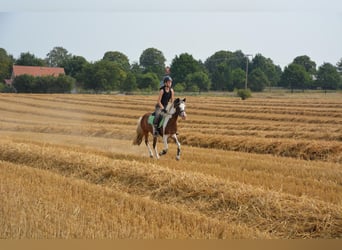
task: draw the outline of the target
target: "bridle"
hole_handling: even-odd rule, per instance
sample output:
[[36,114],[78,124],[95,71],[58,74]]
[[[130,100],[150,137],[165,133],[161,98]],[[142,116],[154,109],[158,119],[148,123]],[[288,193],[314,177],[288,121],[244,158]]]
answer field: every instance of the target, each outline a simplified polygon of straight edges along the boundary
[[186,101],[182,100],[178,102],[177,105],[176,110],[178,111],[176,112],[181,118],[185,119],[186,115],[185,108],[185,102]]

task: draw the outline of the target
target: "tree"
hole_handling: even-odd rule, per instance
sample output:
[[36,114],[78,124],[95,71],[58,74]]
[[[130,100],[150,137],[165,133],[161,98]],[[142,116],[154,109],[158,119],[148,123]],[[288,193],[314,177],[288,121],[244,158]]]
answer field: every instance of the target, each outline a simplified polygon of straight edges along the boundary
[[47,54],[46,61],[48,66],[53,67],[64,67],[66,61],[70,59],[73,56],[67,52],[69,51],[62,47],[55,47]]
[[244,71],[246,70],[246,56],[239,50],[234,52],[221,50],[217,52],[208,58],[205,62],[205,66],[209,73],[210,78],[212,83],[212,90],[233,90],[233,78],[232,74],[235,69],[240,69]]
[[280,83],[282,87],[290,88],[292,93],[294,89],[300,89],[304,90],[307,86],[311,79],[309,74],[302,65],[294,64],[296,63],[291,63],[291,64],[286,67],[285,66],[284,72],[281,77]]
[[8,55],[6,50],[2,48],[0,48],[0,83],[4,82],[4,79],[6,79],[10,78],[12,67],[14,60],[14,58],[10,55]]
[[196,72],[204,72],[205,70],[204,66],[198,61],[193,58],[193,56],[187,53],[183,53],[173,59],[171,65],[171,75],[176,86],[179,83],[185,83],[187,75],[192,74]]
[[2,83],[0,81],[0,92],[5,93],[14,93],[16,92],[15,88],[11,85],[6,85],[8,84]]
[[163,54],[160,50],[153,48],[149,48],[145,50],[144,50],[141,55],[139,60],[140,64],[140,65],[143,69],[143,73],[151,72],[154,73],[160,78],[163,76],[165,67],[165,62],[166,60]]
[[336,63],[338,64],[336,64],[338,72],[342,74],[342,57],[339,62]]
[[133,73],[129,72],[125,81],[123,82],[122,83],[120,87],[120,91],[127,92],[133,91],[137,89],[138,88],[135,75]]
[[249,88],[253,91],[263,91],[265,87],[270,85],[269,82],[269,80],[265,73],[259,68],[256,68],[250,73],[248,78]]
[[250,90],[249,88],[247,89],[237,89],[236,93],[238,97],[239,96],[242,100],[244,100],[251,97],[252,95]]
[[18,93],[70,93],[75,81],[72,77],[64,75],[59,75],[58,77],[48,76],[34,77],[30,75],[18,75],[14,80],[13,85]]
[[239,68],[244,69],[245,69],[246,65],[246,55],[240,50],[238,50],[232,53],[232,57],[230,61],[230,64],[233,69]]
[[33,83],[31,88],[30,91],[32,93],[46,93],[50,92],[48,91],[54,81],[54,77],[52,76],[44,76],[40,77],[34,77]]
[[142,90],[152,91],[153,90],[157,90],[159,86],[159,82],[160,82],[159,78],[155,73],[149,72],[148,73],[142,74],[138,76],[137,81],[138,88]]
[[311,75],[315,75],[316,71],[316,63],[309,58],[311,57],[304,55],[296,57],[293,61],[293,63],[303,66],[306,72],[307,72]]
[[186,86],[186,90],[192,91],[196,91],[197,89],[200,91],[209,91],[210,87],[210,81],[207,73],[203,72],[197,72],[188,74],[186,77],[185,81],[187,88]]
[[337,90],[341,81],[341,76],[338,72],[336,67],[329,63],[325,63],[321,66],[320,66],[317,73],[316,86],[321,88],[325,90]]
[[16,65],[29,66],[46,66],[46,64],[44,60],[36,57],[35,55],[28,52],[24,53],[21,53],[20,56],[15,62]]
[[60,75],[52,81],[53,83],[53,84],[49,86],[48,92],[53,93],[70,93],[75,84],[75,80],[73,77],[65,75]]
[[30,75],[25,74],[23,75],[16,76],[12,84],[18,93],[31,93],[33,88],[34,88],[34,77]]
[[211,80],[212,84],[212,89],[215,90],[225,90],[227,86],[232,85],[231,80],[231,72],[232,68],[230,64],[230,60],[231,61],[233,56],[232,52],[228,51],[224,51],[222,50],[215,53],[206,60],[204,64],[209,73],[209,76]]
[[116,63],[121,66],[123,70],[125,70],[127,73],[130,69],[130,65],[128,57],[124,54],[120,52],[116,51],[109,51],[105,53],[103,57],[103,60],[107,60]]
[[67,59],[63,62],[63,65],[66,75],[68,75],[74,78],[78,81],[81,81],[81,76],[83,68],[88,64],[87,60],[84,57],[80,56],[75,56],[75,55]]
[[265,83],[269,84],[266,86],[277,86],[281,76],[281,69],[280,67],[275,65],[271,59],[265,57],[260,54],[256,54],[252,60],[250,67],[250,72],[251,72],[256,69],[260,70],[264,73],[267,78],[267,81],[263,83],[265,84]]
[[96,91],[96,92],[101,91],[108,91],[119,90],[122,83],[126,80],[127,74],[126,72],[122,70],[120,66],[115,63],[105,60],[101,60],[94,63],[87,64],[83,69],[81,79],[83,83],[83,87],[86,89],[90,89]]
[[135,62],[133,63],[132,64],[130,68],[130,72],[134,74],[136,76],[140,74],[143,74],[143,68],[138,64],[140,63]]
[[233,89],[240,89],[244,88],[245,84],[245,77],[246,75],[245,71],[240,68],[237,68],[232,71],[232,83]]
[[303,66],[305,70],[309,75],[309,80],[307,83],[307,87],[312,88],[314,87],[313,84],[316,73],[316,63],[311,60],[309,56],[303,55],[304,56],[299,56],[294,59],[293,62],[294,63]]
[[228,63],[223,62],[219,64],[218,64],[216,69],[213,70],[211,75],[212,89],[214,90],[218,90],[222,91],[226,90],[231,91],[234,89],[233,84],[233,78],[231,66],[230,67]]

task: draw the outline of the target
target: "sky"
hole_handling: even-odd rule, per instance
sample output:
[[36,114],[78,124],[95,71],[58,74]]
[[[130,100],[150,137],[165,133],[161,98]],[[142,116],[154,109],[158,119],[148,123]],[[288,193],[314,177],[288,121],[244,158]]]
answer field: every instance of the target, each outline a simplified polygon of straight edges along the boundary
[[17,59],[21,53],[29,52],[42,59],[55,47],[64,47],[70,54],[81,56],[92,62],[100,60],[106,51],[118,51],[124,53],[129,59],[131,63],[138,62],[143,51],[148,48],[156,48],[163,53],[169,66],[173,59],[183,53],[191,54],[195,59],[204,61],[219,50],[232,51],[240,50],[245,54],[255,55],[259,53],[283,68],[292,62],[296,56],[307,55],[319,66],[326,62],[335,65],[342,57],[342,0],[200,0],[176,0],[170,1],[148,0],[38,0],[0,0],[0,46]]

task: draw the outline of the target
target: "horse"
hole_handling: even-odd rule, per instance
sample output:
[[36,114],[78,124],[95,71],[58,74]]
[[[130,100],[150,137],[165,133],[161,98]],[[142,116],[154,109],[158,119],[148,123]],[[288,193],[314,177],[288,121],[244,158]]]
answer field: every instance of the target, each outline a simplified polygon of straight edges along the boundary
[[[181,145],[178,140],[177,135],[177,120],[179,115],[182,119],[186,119],[186,114],[185,110],[186,104],[186,98],[182,99],[176,98],[173,103],[169,103],[166,109],[167,112],[163,114],[163,125],[159,129],[159,134],[162,138],[164,144],[164,148],[159,154],[157,148],[157,141],[158,137],[156,136],[153,137],[153,148],[157,159],[168,152],[168,139],[171,135],[177,145],[177,150],[176,159],[180,160],[181,149],[180,148]],[[149,133],[153,134],[153,121],[151,117],[152,113],[147,113],[138,119],[138,123],[136,131],[136,136],[133,141],[133,145],[140,145],[142,142],[144,136],[145,140],[145,143],[147,147],[150,157],[153,158],[153,153],[150,146],[148,138],[149,137]]]

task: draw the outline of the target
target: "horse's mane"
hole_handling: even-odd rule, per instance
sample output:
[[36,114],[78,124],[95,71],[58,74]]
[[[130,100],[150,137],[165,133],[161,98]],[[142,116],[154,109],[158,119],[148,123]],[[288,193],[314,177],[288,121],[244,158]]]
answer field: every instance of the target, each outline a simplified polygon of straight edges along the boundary
[[171,108],[173,104],[174,103],[169,102],[167,105],[166,109],[169,113]]

